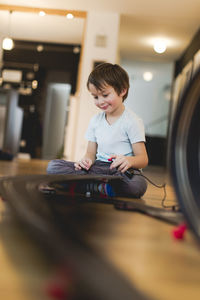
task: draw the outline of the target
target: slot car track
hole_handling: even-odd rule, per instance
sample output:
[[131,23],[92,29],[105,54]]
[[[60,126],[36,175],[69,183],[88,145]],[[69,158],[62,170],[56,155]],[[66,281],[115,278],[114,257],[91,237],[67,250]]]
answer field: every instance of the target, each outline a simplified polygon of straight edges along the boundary
[[0,193],[11,213],[33,237],[36,243],[40,244],[50,261],[55,261],[59,265],[66,264],[70,264],[76,276],[77,291],[80,291],[72,299],[119,300],[124,299],[129,300],[142,300],[146,298],[141,294],[104,258],[99,255],[90,247],[84,234],[90,226],[90,229],[96,221],[96,216],[95,211],[88,211],[84,204],[89,202],[104,203],[108,205],[113,205],[113,208],[141,212],[163,220],[172,224],[179,224],[182,217],[182,214],[144,205],[133,200],[129,201],[119,200],[115,198],[105,198],[95,195],[89,197],[84,194],[70,192],[65,188],[77,183],[109,182],[111,184],[115,184],[119,183],[119,177],[109,176],[94,176],[88,175],[82,176],[60,175],[20,175],[13,177],[7,177],[0,180]]
[[84,205],[80,205],[80,194],[76,202],[76,196],[66,198],[67,202],[63,211],[63,195],[58,202],[62,204],[62,210],[52,199],[52,193],[49,194],[41,192],[41,185],[47,185],[56,184],[75,180],[73,176],[66,178],[66,175],[32,175],[28,176],[23,176],[9,177],[5,178],[0,181],[0,194],[11,212],[23,226],[25,230],[28,230],[37,243],[41,244],[41,249],[46,252],[50,262],[53,261],[60,265],[69,265],[76,279],[75,295],[69,299],[100,300],[119,300],[123,299],[130,300],[134,299],[139,300],[147,299],[135,289],[109,262],[94,251],[88,244],[84,237],[84,233],[94,220],[95,213],[89,214],[85,209]]

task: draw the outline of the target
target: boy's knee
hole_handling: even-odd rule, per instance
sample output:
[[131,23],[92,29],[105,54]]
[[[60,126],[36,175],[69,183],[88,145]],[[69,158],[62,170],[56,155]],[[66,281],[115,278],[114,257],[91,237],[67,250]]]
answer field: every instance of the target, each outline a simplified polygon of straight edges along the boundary
[[55,160],[51,160],[48,164],[47,169],[47,173],[50,174],[62,174],[64,170],[65,172],[66,167],[68,167],[68,162],[64,160],[58,159],[53,159]]
[[125,195],[126,193],[129,197],[140,198],[144,195],[147,189],[147,183],[145,179],[138,175],[135,175],[133,179],[127,179],[124,174],[123,186],[123,191]]
[[56,159],[49,162],[47,168],[47,173],[50,174],[75,174],[76,172],[74,167],[74,163],[73,162],[60,159]]
[[53,160],[49,162],[47,166],[47,170],[46,170],[48,174],[54,174],[57,169],[57,164],[58,166],[57,160]]
[[143,196],[145,193],[147,189],[147,183],[145,179],[144,178],[138,177],[137,183],[135,191],[135,196],[139,198]]
[[145,193],[147,189],[147,186],[144,184],[143,183],[140,187],[139,185],[135,191],[135,197],[137,198],[141,198]]

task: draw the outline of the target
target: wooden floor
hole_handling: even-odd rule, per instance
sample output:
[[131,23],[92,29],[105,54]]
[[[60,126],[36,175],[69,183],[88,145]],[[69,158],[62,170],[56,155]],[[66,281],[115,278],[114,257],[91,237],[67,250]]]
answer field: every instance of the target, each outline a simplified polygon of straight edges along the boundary
[[[187,230],[184,240],[175,240],[172,236],[172,231],[175,227],[165,222],[134,212],[128,212],[116,210],[110,205],[96,204],[97,214],[104,220],[102,225],[100,223],[95,232],[88,232],[88,238],[91,244],[99,250],[138,290],[151,299],[164,300],[200,300],[200,250],[195,239],[190,231]],[[0,208],[0,299],[11,300],[44,300],[48,299],[44,291],[45,287],[48,282],[51,272],[50,267],[37,247],[23,231],[13,223],[12,219],[6,209],[5,203],[1,200]],[[20,174],[45,174],[46,167],[48,162],[37,160],[15,160],[11,162],[0,161],[0,176],[14,176]],[[165,204],[171,205],[176,203],[176,199],[169,176],[163,168],[157,167],[148,167],[143,173],[158,184],[167,183],[167,195]],[[148,204],[160,207],[164,195],[163,190],[148,184],[148,189],[142,200]]]

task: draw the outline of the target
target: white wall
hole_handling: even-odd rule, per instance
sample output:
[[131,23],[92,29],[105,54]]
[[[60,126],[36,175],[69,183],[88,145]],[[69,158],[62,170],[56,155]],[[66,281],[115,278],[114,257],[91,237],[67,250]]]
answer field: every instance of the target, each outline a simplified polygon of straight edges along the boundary
[[[126,69],[130,77],[130,88],[128,97],[125,103],[129,107],[143,119],[145,126],[146,134],[153,136],[161,136],[165,137],[167,135],[168,119],[169,109],[170,105],[170,101],[167,97],[167,95],[170,91],[170,86],[172,82],[173,70],[173,63],[143,62],[129,61],[121,59],[121,66]],[[153,76],[152,80],[148,82],[144,81],[143,77],[143,73],[147,71],[152,72]]]

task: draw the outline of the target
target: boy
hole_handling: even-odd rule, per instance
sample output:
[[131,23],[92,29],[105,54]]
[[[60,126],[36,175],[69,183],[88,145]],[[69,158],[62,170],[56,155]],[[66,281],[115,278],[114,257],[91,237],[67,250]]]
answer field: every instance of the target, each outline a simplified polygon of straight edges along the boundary
[[[63,160],[54,160],[49,163],[47,170],[48,174],[92,174],[115,175],[122,177],[122,182],[115,195],[123,196],[140,197],[145,193],[147,186],[145,179],[141,175],[140,169],[148,165],[148,158],[145,146],[145,136],[143,123],[134,112],[124,106],[124,101],[128,95],[129,85],[129,77],[125,70],[118,65],[107,63],[103,63],[95,68],[89,76],[87,86],[94,99],[94,104],[102,111],[94,116],[91,120],[86,133],[86,138],[88,142],[86,153],[80,161],[74,163]],[[131,168],[136,169],[132,178],[127,177],[127,171]],[[104,187],[104,193],[107,193],[105,185]]]

